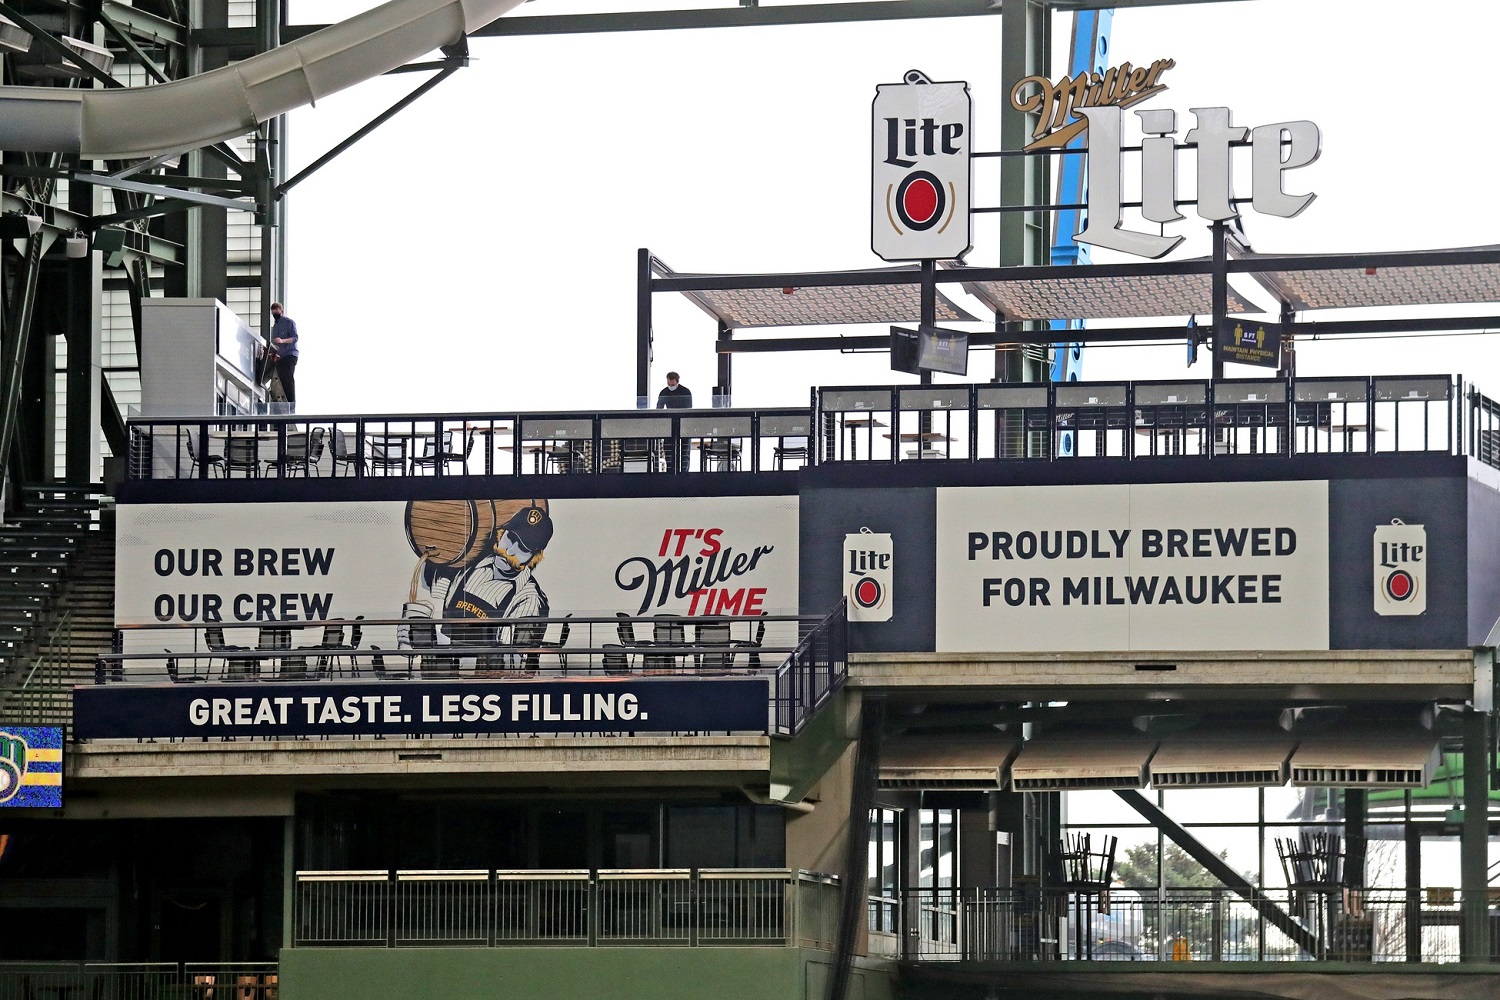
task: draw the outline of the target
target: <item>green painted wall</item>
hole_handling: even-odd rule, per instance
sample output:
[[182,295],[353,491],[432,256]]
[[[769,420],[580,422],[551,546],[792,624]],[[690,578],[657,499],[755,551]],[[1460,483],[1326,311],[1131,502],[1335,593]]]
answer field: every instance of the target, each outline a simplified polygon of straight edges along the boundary
[[[594,1000],[751,1000],[823,1000],[832,956],[824,952],[785,948],[508,948],[284,949],[280,956],[281,1000],[326,1000],[331,997],[358,997],[362,1000],[470,1000],[491,997],[513,1000],[556,1000],[561,997]],[[849,992],[850,1000],[890,1000],[894,995],[894,969],[887,964],[860,962]]]

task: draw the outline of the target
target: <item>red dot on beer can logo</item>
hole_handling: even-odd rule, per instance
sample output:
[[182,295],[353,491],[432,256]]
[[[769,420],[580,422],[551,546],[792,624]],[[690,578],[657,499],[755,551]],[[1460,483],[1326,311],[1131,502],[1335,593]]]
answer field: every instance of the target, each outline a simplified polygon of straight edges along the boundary
[[922,222],[931,219],[936,211],[938,199],[937,191],[930,181],[923,178],[915,181],[905,189],[903,207],[907,215],[915,221]]
[[900,221],[910,229],[918,232],[930,229],[941,219],[946,207],[946,196],[941,180],[930,172],[919,169],[907,175],[896,188],[895,211]]
[[1385,581],[1385,589],[1388,596],[1392,599],[1398,601],[1405,601],[1413,595],[1415,587],[1413,578],[1405,571],[1398,570],[1390,574]]
[[882,589],[877,581],[866,577],[856,582],[853,595],[856,604],[867,609],[875,606],[881,601]]

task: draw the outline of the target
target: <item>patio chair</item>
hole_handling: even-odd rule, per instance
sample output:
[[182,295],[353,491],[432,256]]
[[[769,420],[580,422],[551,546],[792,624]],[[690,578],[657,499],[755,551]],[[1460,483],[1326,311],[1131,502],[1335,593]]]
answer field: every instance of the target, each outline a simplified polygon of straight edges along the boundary
[[259,454],[259,441],[257,437],[250,436],[246,437],[229,437],[225,443],[225,461],[226,475],[231,474],[237,469],[247,477],[259,477],[261,466]]
[[218,476],[223,476],[225,472],[225,457],[217,454],[206,454],[200,455],[197,448],[198,436],[196,429],[190,428],[185,431],[184,437],[191,463],[189,477],[196,477],[198,467],[203,464],[211,474],[216,470]]
[[726,621],[698,623],[695,628],[694,646],[699,648],[694,655],[695,670],[703,671],[719,671],[731,669],[735,660],[734,645],[730,635],[730,623]]
[[[211,654],[223,654],[249,651],[249,647],[245,646],[227,644],[222,626],[213,626],[204,629],[204,643]],[[228,676],[233,672],[237,673],[242,672],[250,665],[248,661],[235,659],[224,655],[223,675]],[[212,669],[212,658],[207,666]]]
[[344,466],[348,474],[353,474],[353,470],[357,467],[360,471],[364,470],[366,463],[357,446],[351,449],[347,432],[341,429],[334,429],[332,465],[334,474],[339,475],[339,466]]
[[[470,427],[466,436],[460,431],[449,431],[444,439],[430,438],[424,439],[426,454],[412,457],[413,469],[431,468],[435,474],[441,469],[446,475],[448,463],[461,462],[467,475],[467,463],[474,446],[477,430]],[[461,435],[465,442],[461,450],[455,445]]]
[[407,467],[407,451],[408,439],[403,437],[376,437],[369,440],[370,455],[369,460],[372,472],[377,469],[386,475],[397,474],[405,474]]

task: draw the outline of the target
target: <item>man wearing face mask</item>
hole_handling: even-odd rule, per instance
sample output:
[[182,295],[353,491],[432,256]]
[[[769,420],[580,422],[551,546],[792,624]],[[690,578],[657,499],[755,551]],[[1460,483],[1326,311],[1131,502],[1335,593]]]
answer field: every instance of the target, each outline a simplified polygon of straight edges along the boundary
[[299,335],[295,321],[285,314],[281,303],[273,302],[270,308],[273,323],[271,331],[271,342],[276,355],[276,371],[290,410],[295,412],[295,370],[299,355]]
[[[493,554],[454,574],[430,563],[423,567],[410,601],[403,606],[403,619],[475,619],[477,623],[496,622],[492,625],[445,625],[436,635],[437,644],[481,645],[504,642],[501,632],[513,619],[548,616],[549,601],[532,574],[555,530],[546,509],[531,505],[517,512],[494,533]],[[410,647],[410,626],[398,626],[398,646]]]

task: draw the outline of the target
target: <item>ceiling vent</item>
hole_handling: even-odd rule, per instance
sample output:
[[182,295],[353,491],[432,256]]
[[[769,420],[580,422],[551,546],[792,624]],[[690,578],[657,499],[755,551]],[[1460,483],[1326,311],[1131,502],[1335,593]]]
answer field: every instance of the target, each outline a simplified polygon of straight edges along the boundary
[[1296,738],[1284,733],[1269,733],[1259,730],[1238,732],[1230,730],[1211,733],[1192,733],[1165,738],[1151,762],[1150,778],[1153,788],[1169,789],[1281,786],[1286,784],[1289,774],[1289,759],[1297,744]]
[[1015,791],[1051,791],[1130,788],[1139,789],[1146,785],[1148,774],[1147,767],[1157,746],[1155,739],[1144,736],[1066,729],[1046,732],[1025,744],[1010,767],[1010,785]]
[[906,735],[892,738],[882,747],[879,786],[883,789],[968,790],[994,791],[998,789],[1003,770],[1020,746],[1020,739],[995,733]]
[[1423,788],[1431,782],[1439,762],[1439,740],[1426,730],[1390,728],[1381,730],[1348,728],[1303,738],[1291,761],[1291,783],[1295,786],[1362,788]]

